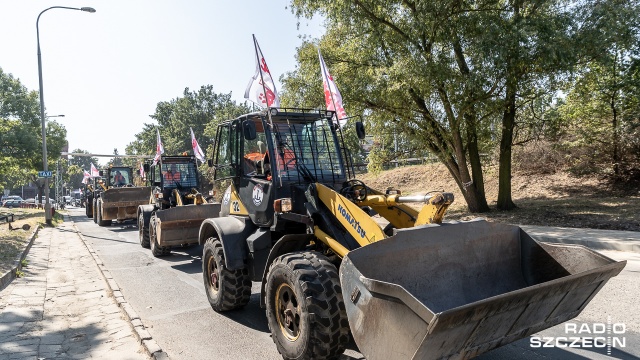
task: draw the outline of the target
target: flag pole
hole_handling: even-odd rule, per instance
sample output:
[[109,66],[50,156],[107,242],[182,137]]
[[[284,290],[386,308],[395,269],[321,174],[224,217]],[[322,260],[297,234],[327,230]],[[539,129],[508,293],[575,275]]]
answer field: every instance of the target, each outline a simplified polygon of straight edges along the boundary
[[[267,105],[267,111],[268,115],[269,123],[272,129],[273,129],[273,125],[269,103],[269,100],[268,100],[266,88],[263,77],[262,69],[259,56],[258,53],[259,46],[256,39],[255,34],[252,34],[253,39],[254,43],[254,46],[256,57],[257,62],[260,75],[260,78],[263,89],[264,94]],[[275,85],[275,83],[273,84],[274,88],[274,93],[276,92]]]

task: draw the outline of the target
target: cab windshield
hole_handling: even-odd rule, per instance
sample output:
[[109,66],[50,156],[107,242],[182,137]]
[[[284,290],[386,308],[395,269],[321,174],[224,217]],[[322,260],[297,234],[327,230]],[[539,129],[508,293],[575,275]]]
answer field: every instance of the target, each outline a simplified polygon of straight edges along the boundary
[[164,185],[165,188],[186,187],[197,187],[197,173],[195,164],[191,162],[187,163],[167,163],[163,162],[161,169]]
[[275,146],[275,154],[276,168],[283,181],[300,181],[304,179],[314,181],[331,181],[335,182],[345,178],[344,169],[342,165],[342,160],[335,136],[328,119],[322,118],[314,122],[290,119],[286,122],[274,121],[274,130],[272,134],[272,139]]
[[131,169],[127,168],[112,168],[110,171],[110,186],[114,187],[118,187],[125,186],[132,184]]

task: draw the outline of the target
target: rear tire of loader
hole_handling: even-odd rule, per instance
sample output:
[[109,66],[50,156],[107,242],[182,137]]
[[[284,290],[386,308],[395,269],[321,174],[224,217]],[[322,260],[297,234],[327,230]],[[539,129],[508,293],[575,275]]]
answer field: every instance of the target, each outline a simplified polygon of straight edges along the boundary
[[88,198],[85,208],[85,213],[88,218],[92,218],[93,215],[92,210],[93,209],[92,204],[93,199],[92,198]]
[[157,223],[155,214],[153,214],[150,221],[149,228],[149,234],[150,248],[152,253],[154,257],[160,257],[169,255],[172,252],[170,247],[160,247],[157,241],[156,227]]
[[323,255],[313,252],[296,252],[280,256],[275,259],[270,266],[266,281],[266,313],[273,340],[284,359],[329,359],[336,358],[344,352],[345,347],[349,340],[349,326],[336,267]]
[[143,248],[150,248],[149,226],[145,226],[144,221],[144,215],[141,211],[138,219],[139,237],[139,239],[140,243]]
[[112,220],[103,220],[102,209],[102,205],[101,201],[98,201],[96,211],[97,209],[97,221],[98,225],[102,227],[105,226],[109,226],[112,224]]
[[94,198],[92,202],[92,215],[94,223],[97,223],[97,200]]
[[206,240],[203,250],[203,278],[207,297],[211,306],[215,311],[220,312],[243,308],[250,300],[252,283],[247,268],[232,271],[226,268],[222,243],[217,239],[212,237]]

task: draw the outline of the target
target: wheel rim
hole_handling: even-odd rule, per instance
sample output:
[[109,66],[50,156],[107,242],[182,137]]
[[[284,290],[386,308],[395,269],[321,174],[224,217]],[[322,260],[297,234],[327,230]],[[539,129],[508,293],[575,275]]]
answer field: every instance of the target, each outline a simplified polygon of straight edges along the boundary
[[276,316],[280,329],[287,340],[292,341],[297,340],[300,334],[300,310],[298,301],[294,291],[289,284],[283,283],[278,288],[275,295],[275,310]]
[[219,290],[219,282],[218,267],[216,262],[213,256],[210,256],[208,262],[208,271],[209,285],[214,292],[218,292]]

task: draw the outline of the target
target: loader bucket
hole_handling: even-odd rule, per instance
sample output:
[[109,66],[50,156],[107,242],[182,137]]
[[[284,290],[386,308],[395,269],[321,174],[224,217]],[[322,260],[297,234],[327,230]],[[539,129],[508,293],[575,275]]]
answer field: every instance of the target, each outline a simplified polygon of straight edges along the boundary
[[139,205],[148,204],[151,191],[151,187],[123,187],[121,188],[111,188],[101,194],[102,210],[102,214],[101,215],[103,220],[116,220],[137,219],[137,209]]
[[368,360],[385,359],[467,359],[566,321],[577,316],[610,278],[617,275],[627,262],[617,262],[582,246],[536,242],[519,227],[482,221],[473,221],[453,224],[431,225],[398,231],[394,236],[349,252],[340,266],[340,280],[351,331],[360,350]]
[[218,217],[219,215],[221,204],[217,203],[206,203],[208,204],[178,206],[163,210],[158,210],[156,213],[158,223],[156,227],[158,243],[161,247],[194,243],[198,243],[199,230],[202,223],[205,219]]
[[147,204],[151,193],[151,187],[122,187],[120,188],[111,188],[104,192],[103,192],[101,196],[104,207],[120,207],[135,206]]

